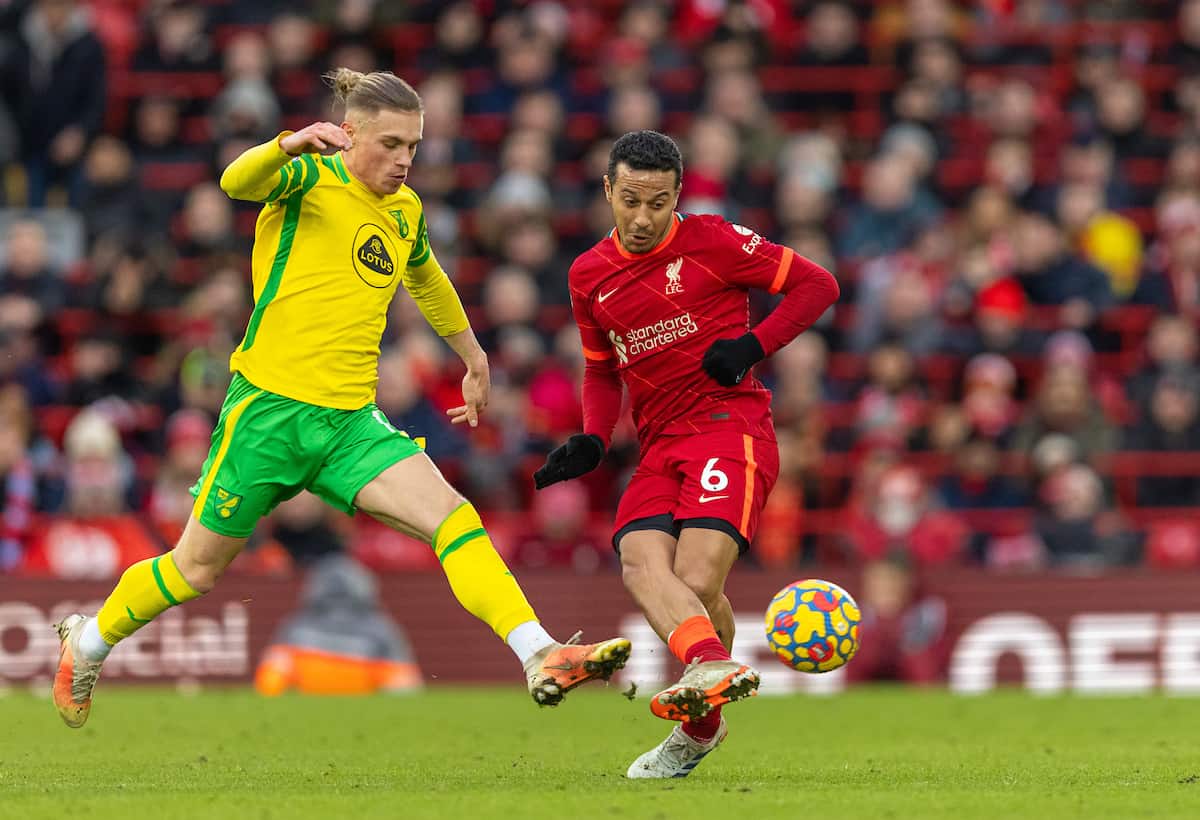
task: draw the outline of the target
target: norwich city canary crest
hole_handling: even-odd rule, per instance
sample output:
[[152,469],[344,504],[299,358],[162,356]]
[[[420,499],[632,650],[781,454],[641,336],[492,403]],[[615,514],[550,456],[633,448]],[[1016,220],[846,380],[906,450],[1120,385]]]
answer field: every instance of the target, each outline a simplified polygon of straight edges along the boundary
[[402,210],[394,210],[388,212],[397,220],[398,230],[401,238],[407,238],[409,233],[409,226],[406,218]]
[[236,513],[243,499],[241,495],[235,494],[225,489],[218,486],[216,489],[215,504],[217,516],[223,519],[229,519]]

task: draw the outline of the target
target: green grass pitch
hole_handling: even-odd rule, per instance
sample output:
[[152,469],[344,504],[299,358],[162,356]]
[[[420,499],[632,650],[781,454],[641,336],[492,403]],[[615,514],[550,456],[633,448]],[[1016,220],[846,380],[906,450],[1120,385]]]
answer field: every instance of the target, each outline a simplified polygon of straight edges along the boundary
[[260,699],[247,691],[207,691],[195,696],[101,686],[89,726],[77,732],[63,728],[48,701],[17,693],[0,698],[0,818],[120,820],[449,818],[453,820],[605,818],[922,818],[1053,818],[1200,818],[1200,702],[1183,699],[1040,698],[1012,692],[976,698],[894,689],[860,690],[832,698],[759,698],[730,708],[732,731],[728,742],[685,780],[630,782],[622,776],[632,758],[664,737],[667,726],[649,715],[645,698],[629,702],[614,688],[577,691],[556,710],[539,710],[517,689],[442,689],[410,697]]

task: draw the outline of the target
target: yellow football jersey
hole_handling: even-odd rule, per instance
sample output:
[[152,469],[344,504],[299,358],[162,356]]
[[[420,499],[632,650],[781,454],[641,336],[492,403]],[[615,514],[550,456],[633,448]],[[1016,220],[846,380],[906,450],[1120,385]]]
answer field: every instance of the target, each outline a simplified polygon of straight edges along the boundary
[[340,154],[329,157],[307,154],[292,158],[278,146],[278,138],[241,154],[222,174],[221,186],[231,197],[265,203],[256,223],[252,260],[254,307],[243,340],[231,358],[230,367],[258,387],[299,401],[336,409],[357,409],[374,401],[381,338],[389,305],[401,281],[439,336],[465,331],[470,325],[456,292],[431,251],[419,197],[405,185],[392,196],[377,196],[348,171]]

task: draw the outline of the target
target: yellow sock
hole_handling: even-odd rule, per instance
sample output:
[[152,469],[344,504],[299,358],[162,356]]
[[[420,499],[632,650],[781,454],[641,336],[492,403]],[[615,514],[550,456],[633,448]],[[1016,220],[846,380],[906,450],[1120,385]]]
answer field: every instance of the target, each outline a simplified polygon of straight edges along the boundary
[[104,640],[112,646],[132,634],[171,607],[200,596],[185,580],[175,564],[172,552],[152,559],[143,560],[128,567],[97,614],[97,625]]
[[501,639],[505,639],[514,627],[526,622],[538,620],[520,587],[491,542],[473,505],[468,502],[457,508],[438,528],[433,537],[432,545],[446,574],[455,597],[466,610],[489,625]]

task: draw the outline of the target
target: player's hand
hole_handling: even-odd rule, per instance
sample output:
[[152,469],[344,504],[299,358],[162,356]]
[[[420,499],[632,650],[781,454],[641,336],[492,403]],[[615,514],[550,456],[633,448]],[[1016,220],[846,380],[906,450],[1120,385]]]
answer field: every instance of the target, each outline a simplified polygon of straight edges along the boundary
[[477,426],[479,413],[487,406],[490,392],[490,372],[488,366],[469,368],[467,373],[463,380],[462,387],[464,405],[450,409],[446,412],[450,417],[452,424],[468,423],[472,428]]
[[279,145],[286,153],[295,156],[305,153],[318,153],[329,157],[341,150],[349,149],[352,145],[349,134],[339,126],[329,122],[316,122],[279,140]]
[[570,437],[565,443],[554,450],[548,455],[546,463],[534,473],[535,488],[539,490],[557,482],[579,477],[596,468],[603,458],[605,451],[603,441],[595,434],[577,434]]
[[721,339],[713,343],[706,352],[702,361],[703,370],[722,386],[730,387],[740,383],[753,365],[765,358],[765,354],[758,339],[753,333],[748,332],[737,339]]

